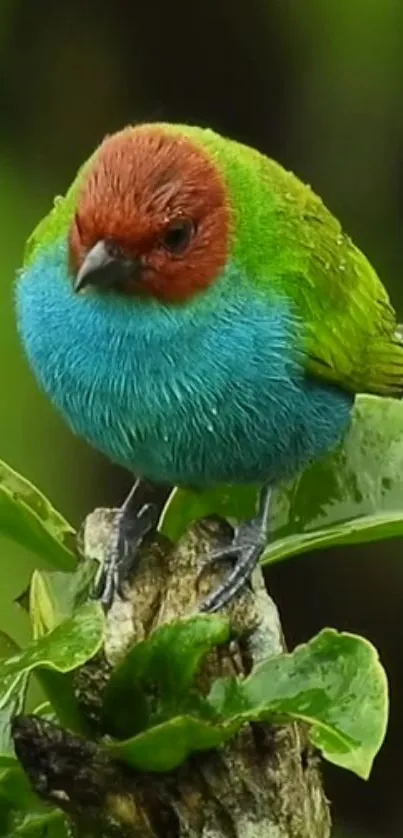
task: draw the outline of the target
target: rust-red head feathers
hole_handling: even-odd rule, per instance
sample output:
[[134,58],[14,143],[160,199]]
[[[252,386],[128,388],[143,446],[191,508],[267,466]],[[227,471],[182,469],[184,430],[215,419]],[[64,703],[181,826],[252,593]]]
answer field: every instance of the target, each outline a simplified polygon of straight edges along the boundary
[[84,178],[79,193],[76,214],[69,233],[70,260],[73,270],[78,272],[91,249],[100,241],[105,242],[111,253],[120,253],[128,266],[133,259],[138,267],[137,273],[127,270],[118,290],[126,294],[149,294],[165,301],[182,301],[212,283],[222,270],[228,257],[229,213],[225,187],[214,161],[202,147],[181,134],[172,134],[157,126],[141,126],[126,129],[108,138],[100,145]]

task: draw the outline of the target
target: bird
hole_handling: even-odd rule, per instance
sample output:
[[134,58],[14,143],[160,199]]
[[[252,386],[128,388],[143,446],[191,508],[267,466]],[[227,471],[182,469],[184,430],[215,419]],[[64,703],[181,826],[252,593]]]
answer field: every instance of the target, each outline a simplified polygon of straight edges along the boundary
[[74,432],[138,478],[118,514],[115,540],[97,586],[97,595],[107,609],[117,593],[122,593],[127,575],[137,549],[157,524],[162,504],[148,502],[144,487],[157,486],[163,500],[175,486],[201,490],[223,484],[260,485],[256,516],[235,528],[230,542],[212,555],[233,560],[225,580],[200,603],[200,611],[215,612],[232,602],[248,581],[267,543],[274,489],[338,446],[349,429],[355,397],[359,392],[400,399],[403,394],[403,334],[387,292],[372,266],[310,186],[261,152],[204,127],[157,122],[130,125],[106,137],[79,170],[65,197],[59,197],[30,237],[16,283],[16,319],[23,346],[40,385]]

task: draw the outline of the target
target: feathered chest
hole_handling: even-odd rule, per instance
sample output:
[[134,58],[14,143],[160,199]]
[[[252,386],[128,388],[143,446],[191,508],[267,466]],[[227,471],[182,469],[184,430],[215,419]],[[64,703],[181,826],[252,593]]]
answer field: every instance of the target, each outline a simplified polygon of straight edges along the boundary
[[81,297],[73,294],[67,272],[64,246],[45,253],[18,279],[17,306],[20,331],[32,366],[40,382],[73,429],[114,460],[151,479],[181,484],[202,485],[214,482],[253,482],[271,477],[274,481],[297,469],[336,442],[347,423],[352,398],[339,391],[306,379],[300,363],[298,337],[300,329],[285,300],[261,300],[233,268],[206,295],[183,307],[169,307],[91,293]]

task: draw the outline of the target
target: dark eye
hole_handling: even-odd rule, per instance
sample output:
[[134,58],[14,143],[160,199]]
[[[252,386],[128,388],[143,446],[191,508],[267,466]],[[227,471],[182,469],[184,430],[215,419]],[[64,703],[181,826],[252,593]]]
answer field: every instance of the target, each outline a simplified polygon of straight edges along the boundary
[[181,254],[187,249],[194,234],[195,230],[195,224],[190,220],[184,219],[173,222],[165,231],[161,239],[161,244],[164,249],[174,254]]

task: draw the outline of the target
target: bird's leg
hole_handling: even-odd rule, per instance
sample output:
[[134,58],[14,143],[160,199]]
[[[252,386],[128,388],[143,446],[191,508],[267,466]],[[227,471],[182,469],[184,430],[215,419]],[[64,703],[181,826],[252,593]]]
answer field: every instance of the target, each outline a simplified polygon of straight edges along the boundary
[[248,580],[259,561],[267,541],[267,532],[272,493],[272,486],[264,486],[259,495],[259,505],[256,517],[246,522],[235,529],[231,544],[216,551],[212,555],[210,561],[214,562],[224,558],[234,558],[234,566],[221,585],[206,598],[199,609],[203,612],[212,613],[218,611],[235,598]]
[[135,563],[137,553],[147,535],[156,528],[164,505],[172,489],[168,487],[152,487],[141,480],[137,480],[116,515],[113,537],[106,559],[98,574],[94,587],[93,596],[101,601],[105,608],[109,610],[116,592],[124,599],[124,583],[131,572]]

